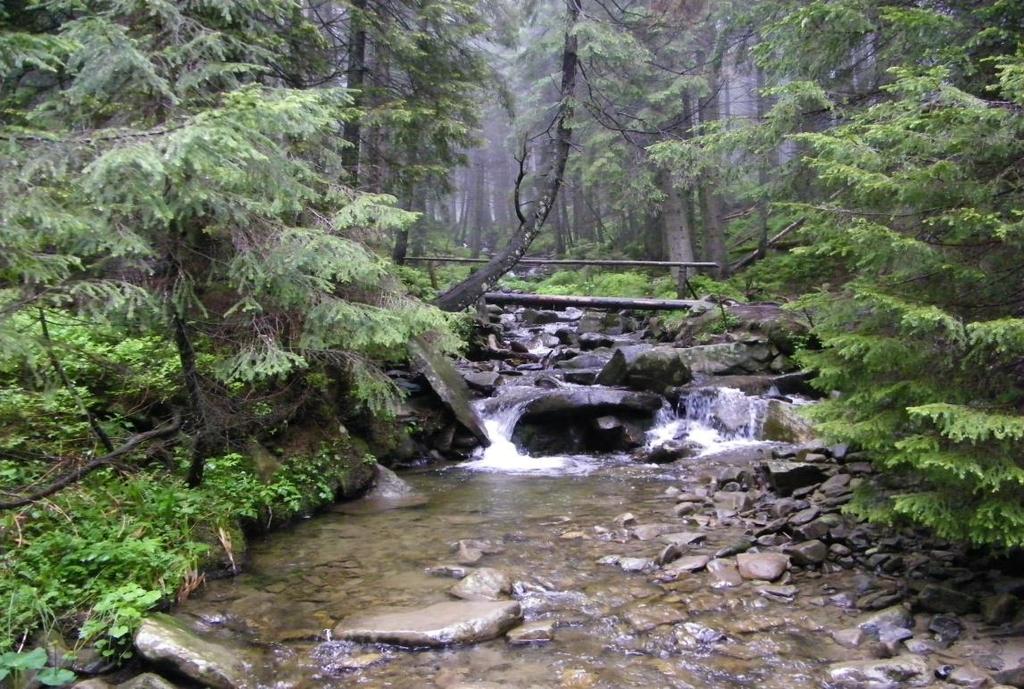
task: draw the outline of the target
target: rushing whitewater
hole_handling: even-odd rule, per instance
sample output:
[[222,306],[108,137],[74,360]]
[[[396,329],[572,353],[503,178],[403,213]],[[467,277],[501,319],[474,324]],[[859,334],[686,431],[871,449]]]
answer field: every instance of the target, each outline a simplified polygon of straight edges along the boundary
[[653,428],[648,432],[646,446],[649,451],[673,440],[687,440],[700,448],[698,456],[707,455],[725,449],[759,444],[766,400],[758,397],[751,397],[736,389],[715,387],[698,389],[681,398],[675,410],[666,404],[658,414]]
[[[475,451],[473,460],[461,464],[459,468],[475,471],[506,473],[552,475],[585,474],[595,469],[595,465],[590,457],[564,456],[549,456],[535,457],[521,453],[512,440],[513,432],[524,411],[526,404],[538,395],[517,398],[505,406],[487,405],[488,399],[475,404],[483,419],[485,429],[491,442],[489,446]],[[535,389],[536,393],[543,394],[541,390]]]

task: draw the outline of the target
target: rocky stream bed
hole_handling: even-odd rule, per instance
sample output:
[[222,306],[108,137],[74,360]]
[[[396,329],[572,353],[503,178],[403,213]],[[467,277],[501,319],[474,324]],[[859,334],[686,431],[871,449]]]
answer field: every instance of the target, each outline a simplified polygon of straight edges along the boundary
[[396,378],[415,395],[444,399],[453,419],[410,456],[400,479],[383,468],[373,493],[254,543],[244,575],[208,583],[170,615],[152,616],[134,640],[147,673],[87,680],[82,689],[158,689],[197,684],[223,689],[297,689],[350,686],[441,689],[669,687],[683,689],[764,689],[1024,686],[1024,619],[1020,602],[1024,581],[993,560],[909,529],[869,527],[840,514],[855,489],[874,478],[868,459],[850,448],[819,443],[795,411],[809,400],[804,377],[791,369],[792,338],[803,335],[800,324],[771,305],[732,306],[730,332],[706,335],[721,309],[710,303],[677,329],[626,314],[491,310],[487,343],[454,370],[424,347],[416,356],[427,378],[396,371]]

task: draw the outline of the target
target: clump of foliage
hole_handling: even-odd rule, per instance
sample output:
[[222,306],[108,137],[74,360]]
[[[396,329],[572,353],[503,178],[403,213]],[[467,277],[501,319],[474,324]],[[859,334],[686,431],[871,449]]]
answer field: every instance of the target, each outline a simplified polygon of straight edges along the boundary
[[818,386],[843,393],[811,411],[825,434],[864,447],[880,467],[901,478],[902,489],[886,495],[862,495],[852,508],[859,514],[885,520],[904,518],[932,527],[941,536],[1010,548],[1024,546],[1024,296],[1021,289],[1024,260],[1024,87],[1024,57],[1017,50],[1022,33],[994,30],[998,6],[940,16],[924,11],[887,17],[889,30],[906,37],[931,21],[954,37],[938,66],[892,68],[883,101],[849,114],[845,123],[829,131],[799,135],[810,165],[831,201],[802,205],[813,242],[799,253],[837,269],[827,284],[800,302],[813,313],[824,350],[804,355],[805,363],[819,370]]
[[[335,67],[321,61],[323,38],[291,0],[145,3],[134,0],[88,0],[84,2],[12,3],[0,12],[0,317],[0,604],[4,609],[0,648],[20,640],[36,626],[58,624],[119,653],[143,611],[175,594],[206,548],[195,527],[261,519],[265,510],[285,519],[334,494],[329,478],[344,464],[333,452],[287,467],[267,485],[239,465],[235,452],[251,435],[288,429],[290,422],[326,408],[332,423],[352,408],[387,417],[396,392],[378,362],[403,358],[410,337],[437,331],[441,348],[458,346],[449,317],[412,296],[371,247],[416,220],[390,196],[350,187],[339,128],[362,114],[344,89],[303,87],[326,81]],[[401,104],[379,108],[376,117],[401,119]]]

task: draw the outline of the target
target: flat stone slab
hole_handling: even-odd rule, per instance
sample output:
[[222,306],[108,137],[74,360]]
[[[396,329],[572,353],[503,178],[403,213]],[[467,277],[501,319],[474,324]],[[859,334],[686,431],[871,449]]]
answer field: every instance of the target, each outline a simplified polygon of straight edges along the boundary
[[515,601],[451,601],[420,608],[374,614],[342,621],[333,631],[335,639],[352,641],[391,644],[409,647],[437,647],[455,644],[470,644],[497,638],[518,624],[523,616],[520,604]]
[[134,637],[135,648],[142,657],[151,662],[170,665],[179,673],[213,689],[241,689],[248,686],[249,671],[237,650],[203,639],[188,629],[178,620],[166,614],[154,614],[144,619]]

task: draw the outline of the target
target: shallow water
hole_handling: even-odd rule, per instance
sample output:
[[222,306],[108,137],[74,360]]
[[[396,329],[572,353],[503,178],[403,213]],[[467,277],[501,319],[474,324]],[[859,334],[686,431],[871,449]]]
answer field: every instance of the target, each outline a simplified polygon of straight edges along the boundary
[[[708,540],[693,551],[709,553],[736,541],[743,532],[739,525],[700,523],[672,516],[674,501],[663,494],[670,484],[686,489],[700,485],[705,468],[700,461],[681,467],[638,465],[620,457],[589,458],[590,473],[583,475],[526,475],[448,469],[404,477],[430,500],[423,506],[362,514],[327,513],[272,536],[252,547],[250,571],[236,579],[212,582],[180,611],[207,622],[220,635],[264,646],[268,652],[253,672],[260,685],[279,687],[455,687],[467,681],[483,687],[670,687],[712,689],[821,687],[823,664],[847,657],[821,630],[841,627],[843,612],[814,599],[832,591],[842,573],[816,579],[802,578],[796,602],[769,601],[749,583],[734,589],[713,589],[706,574],[693,574],[674,584],[660,585],[643,575],[597,562],[607,555],[654,557],[664,542],[631,540],[614,524],[614,516],[628,510],[643,524],[672,522],[675,531],[705,531]],[[463,538],[488,540],[504,548],[479,564],[504,570],[517,582],[527,619],[555,619],[555,641],[541,645],[514,648],[501,639],[469,647],[413,651],[329,641],[329,629],[345,617],[385,606],[423,606],[449,599],[447,592],[455,580],[427,575],[424,568],[452,560],[452,543]],[[363,669],[338,670],[336,666],[369,651],[382,653],[381,660]]]

